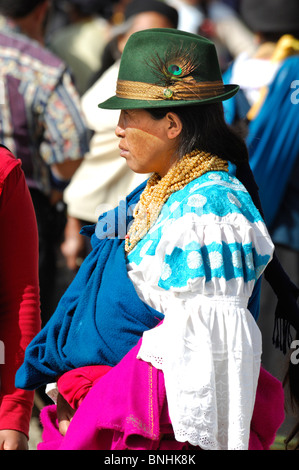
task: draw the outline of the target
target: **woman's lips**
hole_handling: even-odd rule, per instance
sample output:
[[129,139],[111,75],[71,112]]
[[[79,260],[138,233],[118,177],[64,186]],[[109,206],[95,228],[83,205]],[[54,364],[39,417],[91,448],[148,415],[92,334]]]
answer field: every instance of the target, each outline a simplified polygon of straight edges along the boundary
[[128,153],[128,150],[119,146],[120,152],[120,156],[122,157],[126,157]]

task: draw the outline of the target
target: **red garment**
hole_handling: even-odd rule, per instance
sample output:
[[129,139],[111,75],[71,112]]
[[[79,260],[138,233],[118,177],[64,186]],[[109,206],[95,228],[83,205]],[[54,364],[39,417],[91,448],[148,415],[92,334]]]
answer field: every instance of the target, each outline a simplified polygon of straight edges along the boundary
[[96,365],[94,366],[85,366],[80,368],[74,369],[62,375],[58,380],[57,384],[59,392],[65,399],[69,403],[72,408],[76,410],[78,408],[90,389],[112,368],[110,366],[100,365]]
[[20,431],[28,436],[30,419],[32,410],[34,393],[15,388],[14,382],[16,370],[20,367],[24,359],[24,352],[26,347],[40,329],[39,281],[38,276],[38,239],[37,228],[34,210],[30,195],[20,163],[9,151],[1,147],[0,152],[0,258],[1,262],[0,277],[0,339],[1,353],[4,345],[4,353],[0,357],[0,376],[1,380],[0,399],[0,430],[8,429]]

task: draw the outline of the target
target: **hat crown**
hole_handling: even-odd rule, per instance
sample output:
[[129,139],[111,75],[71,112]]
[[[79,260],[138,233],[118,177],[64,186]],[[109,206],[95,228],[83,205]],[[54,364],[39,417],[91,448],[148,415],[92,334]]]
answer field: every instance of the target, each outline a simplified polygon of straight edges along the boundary
[[152,108],[172,106],[188,106],[197,104],[216,103],[231,98],[240,88],[236,85],[224,85],[223,82],[215,46],[211,41],[198,35],[170,28],[154,28],[133,33],[129,38],[122,54],[116,88],[116,95],[99,104],[99,107],[109,109],[125,109]]
[[191,75],[196,82],[202,82],[217,81],[222,79],[215,47],[212,42],[200,36],[178,30],[166,29],[151,29],[137,32],[130,37],[124,49],[118,76],[119,80],[126,80],[158,85],[167,86],[171,80],[177,81]]

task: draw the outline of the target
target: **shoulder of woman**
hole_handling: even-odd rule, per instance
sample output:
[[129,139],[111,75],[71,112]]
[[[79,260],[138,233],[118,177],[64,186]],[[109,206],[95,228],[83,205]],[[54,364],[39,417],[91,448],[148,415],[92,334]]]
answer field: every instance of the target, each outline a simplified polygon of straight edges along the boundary
[[167,206],[163,212],[170,219],[176,219],[189,214],[201,217],[203,224],[206,215],[226,218],[233,214],[234,219],[237,216],[245,217],[250,222],[256,222],[261,220],[261,215],[255,207],[249,194],[245,188],[238,179],[223,172],[212,172],[204,175],[188,184],[184,189],[174,194],[169,200]]

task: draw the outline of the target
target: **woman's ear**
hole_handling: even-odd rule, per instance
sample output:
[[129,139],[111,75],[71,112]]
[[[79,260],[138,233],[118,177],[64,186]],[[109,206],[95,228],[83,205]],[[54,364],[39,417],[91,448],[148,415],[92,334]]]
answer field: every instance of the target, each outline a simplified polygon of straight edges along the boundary
[[178,115],[175,113],[169,112],[165,117],[167,121],[167,134],[169,139],[173,139],[178,137],[180,134],[182,130],[182,122]]

